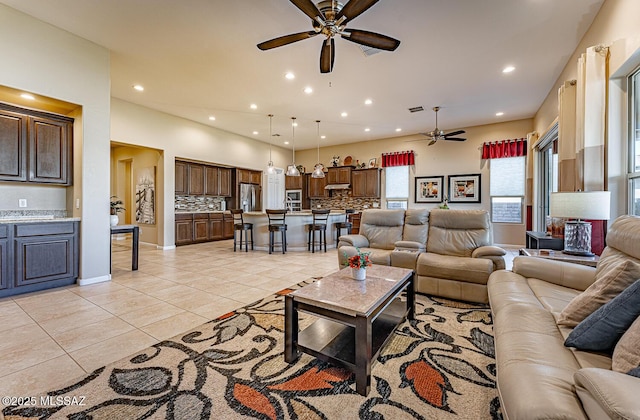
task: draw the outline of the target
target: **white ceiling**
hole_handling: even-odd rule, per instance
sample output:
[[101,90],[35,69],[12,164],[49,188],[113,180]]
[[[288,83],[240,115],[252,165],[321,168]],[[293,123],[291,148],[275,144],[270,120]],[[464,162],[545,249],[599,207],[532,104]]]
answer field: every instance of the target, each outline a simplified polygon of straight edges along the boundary
[[[317,140],[316,120],[321,120],[320,130],[326,137],[320,145],[330,145],[413,134],[432,130],[436,122],[431,107],[441,105],[438,127],[446,131],[477,125],[533,117],[605,0],[382,0],[346,26],[381,33],[402,41],[396,52],[381,52],[367,58],[356,44],[337,37],[335,70],[327,75],[319,73],[320,36],[268,51],[258,51],[256,44],[282,35],[311,30],[311,20],[287,0],[0,0],[0,2],[110,49],[112,93],[114,97],[264,141],[269,141],[269,113],[274,114],[273,132],[282,136],[273,140],[279,144],[292,138],[291,116],[297,117],[295,136],[296,149],[314,148]],[[426,111],[411,114],[408,107],[423,106]],[[517,69],[507,76],[501,72],[509,64]],[[146,88],[141,94],[131,88],[138,83]],[[297,76],[293,81],[284,78],[289,70]],[[307,85],[315,90],[310,96],[302,92]],[[253,102],[259,107],[255,111],[248,108]],[[339,115],[344,110],[350,114],[345,119]],[[374,104],[363,104],[368,97]]]

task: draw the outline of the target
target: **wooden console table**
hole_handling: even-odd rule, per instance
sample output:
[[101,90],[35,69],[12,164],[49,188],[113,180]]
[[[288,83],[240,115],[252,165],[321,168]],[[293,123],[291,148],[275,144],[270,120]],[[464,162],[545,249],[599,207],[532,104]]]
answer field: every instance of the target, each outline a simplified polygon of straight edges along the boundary
[[[121,225],[117,226],[111,226],[111,235],[115,234],[126,233],[132,233],[132,270],[134,271],[138,270],[139,243],[139,227],[135,225]],[[111,244],[110,249],[111,251]]]

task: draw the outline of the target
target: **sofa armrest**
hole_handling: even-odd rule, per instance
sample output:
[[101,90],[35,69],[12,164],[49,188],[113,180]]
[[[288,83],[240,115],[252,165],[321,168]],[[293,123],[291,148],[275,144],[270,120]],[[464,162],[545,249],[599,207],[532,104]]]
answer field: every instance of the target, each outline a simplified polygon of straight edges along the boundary
[[592,267],[566,262],[527,256],[519,256],[514,258],[513,265],[513,271],[525,277],[540,279],[551,283],[578,290],[584,291],[594,282],[596,269]]
[[394,243],[395,247],[395,251],[405,251],[422,252],[426,252],[426,245],[422,243],[413,241],[398,241]]
[[506,255],[506,251],[498,246],[482,246],[477,248],[473,251],[471,256],[474,258],[478,258],[494,256],[502,256]]
[[577,393],[589,418],[602,418],[623,419],[640,418],[640,406],[637,401],[640,390],[640,378],[606,369],[592,368],[584,368],[573,374]]
[[369,247],[369,241],[365,236],[357,234],[351,234],[347,235],[343,235],[339,237],[339,247],[345,245],[352,246],[360,248],[365,247]]

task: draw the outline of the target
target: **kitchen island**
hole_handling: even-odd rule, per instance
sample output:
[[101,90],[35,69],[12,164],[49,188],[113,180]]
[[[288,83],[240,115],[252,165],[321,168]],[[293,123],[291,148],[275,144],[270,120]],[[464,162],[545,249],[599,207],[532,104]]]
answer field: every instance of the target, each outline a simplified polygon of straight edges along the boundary
[[[286,214],[287,234],[287,251],[307,251],[307,246],[308,232],[305,225],[313,223],[313,216],[311,211],[302,211],[298,212],[289,212]],[[269,243],[268,218],[265,212],[247,212],[243,214],[245,223],[253,223],[254,245],[254,250],[268,251]],[[335,236],[334,224],[344,221],[345,215],[345,211],[331,211],[327,223],[327,232],[326,236],[327,244],[327,248],[335,248],[337,243]],[[279,241],[279,236],[278,234],[275,241]]]

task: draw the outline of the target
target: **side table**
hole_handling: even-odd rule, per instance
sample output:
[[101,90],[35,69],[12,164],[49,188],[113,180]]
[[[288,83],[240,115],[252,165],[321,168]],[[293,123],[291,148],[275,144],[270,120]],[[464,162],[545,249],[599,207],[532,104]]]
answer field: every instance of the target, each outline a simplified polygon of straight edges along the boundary
[[[120,225],[116,226],[111,226],[111,235],[115,234],[124,233],[132,233],[132,271],[138,270],[139,239],[139,227],[136,225]],[[111,251],[110,254],[111,257]]]
[[591,257],[579,256],[567,254],[561,251],[552,251],[548,254],[541,254],[539,249],[527,249],[523,248],[519,250],[520,255],[554,260],[561,261],[595,267],[600,257],[596,255]]
[[545,232],[526,231],[526,248],[531,249],[551,249],[560,251],[564,249],[564,239],[550,236],[547,236]]

